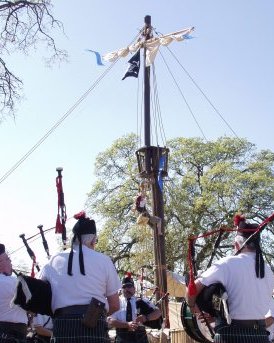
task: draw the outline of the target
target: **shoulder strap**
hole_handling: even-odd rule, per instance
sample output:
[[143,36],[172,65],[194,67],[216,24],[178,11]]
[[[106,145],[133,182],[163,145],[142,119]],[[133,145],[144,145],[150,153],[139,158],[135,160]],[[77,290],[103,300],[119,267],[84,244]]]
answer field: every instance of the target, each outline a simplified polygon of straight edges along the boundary
[[45,323],[46,324],[43,324],[44,329],[45,327],[49,322],[51,318],[49,317]]

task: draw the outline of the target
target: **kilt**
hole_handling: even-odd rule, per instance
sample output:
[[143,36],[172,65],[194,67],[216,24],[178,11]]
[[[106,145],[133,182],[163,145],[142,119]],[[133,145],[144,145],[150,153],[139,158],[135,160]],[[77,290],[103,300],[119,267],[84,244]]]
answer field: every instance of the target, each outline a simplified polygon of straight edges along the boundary
[[100,317],[95,328],[89,328],[85,326],[82,322],[83,315],[75,315],[71,316],[59,317],[53,319],[53,336],[50,343],[110,343],[107,324],[105,316]]
[[20,323],[0,322],[0,343],[18,343],[25,342],[27,330],[27,328],[26,324]]
[[214,341],[216,343],[269,343],[268,335],[269,335],[267,331],[263,328],[253,328],[234,326],[230,325],[232,326],[225,326],[218,329],[217,329],[215,334]]
[[145,328],[143,327],[140,329],[138,329],[134,331],[129,331],[126,329],[116,329],[116,334],[115,343],[148,343],[148,340]]
[[51,337],[47,336],[45,336],[37,335],[36,338],[37,343],[50,343],[51,339]]
[[0,335],[0,343],[26,343],[26,340],[22,339],[12,338],[7,336],[3,336],[1,337]]

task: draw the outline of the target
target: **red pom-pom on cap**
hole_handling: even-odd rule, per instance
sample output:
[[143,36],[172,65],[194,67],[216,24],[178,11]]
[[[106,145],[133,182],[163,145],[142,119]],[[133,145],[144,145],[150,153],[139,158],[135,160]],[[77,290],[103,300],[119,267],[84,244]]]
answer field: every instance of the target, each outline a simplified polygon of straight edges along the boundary
[[78,219],[85,218],[86,218],[86,214],[85,211],[82,211],[74,215],[74,218],[80,220]]
[[132,273],[130,272],[126,272],[125,275],[125,277],[132,278]]
[[236,214],[234,217],[234,221],[233,221],[235,226],[239,226],[239,223],[243,221],[244,222],[245,222],[245,218],[244,216],[240,214]]

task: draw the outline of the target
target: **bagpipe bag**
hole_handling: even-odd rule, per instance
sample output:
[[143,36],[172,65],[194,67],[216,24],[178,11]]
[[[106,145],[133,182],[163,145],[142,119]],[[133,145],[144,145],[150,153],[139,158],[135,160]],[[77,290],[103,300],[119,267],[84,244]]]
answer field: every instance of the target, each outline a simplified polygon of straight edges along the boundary
[[17,285],[15,295],[12,302],[27,311],[30,311],[34,313],[44,314],[50,316],[52,316],[51,304],[51,300],[52,296],[51,287],[49,282],[38,279],[21,274],[17,277]]
[[[137,312],[142,315],[146,315],[146,316],[153,312],[154,310],[149,304],[142,299],[141,298],[137,298],[136,300],[136,304]],[[144,325],[150,328],[155,329],[161,329],[163,319],[162,317],[158,318],[158,319],[145,322]]]
[[225,317],[225,316],[223,312],[224,310],[222,304],[222,296],[226,291],[224,287],[221,283],[215,283],[211,285],[206,287],[205,286],[201,293],[197,296],[196,302],[200,310],[209,314],[214,317],[218,316]]

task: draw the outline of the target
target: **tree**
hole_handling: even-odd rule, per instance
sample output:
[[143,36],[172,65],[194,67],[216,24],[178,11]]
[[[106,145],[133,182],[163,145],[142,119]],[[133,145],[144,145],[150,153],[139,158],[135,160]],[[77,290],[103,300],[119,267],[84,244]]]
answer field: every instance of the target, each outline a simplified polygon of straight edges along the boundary
[[[260,222],[272,213],[274,202],[274,176],[273,172],[274,160],[274,154],[270,151],[257,151],[255,145],[243,139],[222,137],[213,142],[205,142],[201,139],[193,138],[179,138],[171,140],[168,144],[171,150],[169,162],[169,177],[165,183],[166,253],[168,268],[182,272],[187,269],[187,238],[191,235],[205,233],[224,225],[232,228],[234,214],[238,211],[248,214],[248,219]],[[152,229],[136,225],[136,216],[132,211],[134,198],[137,194],[140,181],[137,176],[137,162],[134,154],[137,149],[137,137],[131,134],[115,141],[111,147],[97,157],[95,166],[97,179],[88,196],[87,204],[91,213],[95,213],[103,222],[98,247],[108,253],[113,259],[121,273],[127,270],[138,271],[144,265],[153,269],[153,256]],[[216,237],[212,236],[206,239],[206,245],[204,239],[199,239],[197,250],[197,268],[203,268],[207,262],[212,250]],[[273,227],[271,224],[264,232],[264,249],[269,260],[273,257],[273,245],[268,237],[273,234]],[[230,250],[231,236],[227,233],[223,236],[229,239],[223,241],[227,248],[217,250],[218,257],[225,255]]]
[[23,84],[22,80],[13,73],[4,58],[14,52],[21,52],[27,54],[31,48],[35,48],[39,42],[43,42],[52,53],[48,60],[50,63],[59,60],[66,58],[66,52],[57,48],[54,38],[51,36],[50,31],[56,28],[63,29],[62,23],[54,18],[52,12],[52,0],[16,0],[14,1],[0,1],[0,81],[0,100],[1,104],[0,111],[0,121],[4,119],[7,115],[14,115],[16,102],[20,99]]
[[[239,211],[246,214],[250,220],[260,222],[271,214],[273,208],[274,176],[273,172],[274,154],[269,151],[263,151],[257,152],[255,145],[243,139],[223,137],[213,142],[205,142],[199,139],[191,139],[179,138],[168,142],[172,152],[170,164],[170,177],[173,182],[167,182],[166,189],[167,201],[166,214],[168,222],[168,236],[179,237],[181,242],[185,240],[186,236],[204,233],[225,224],[232,229],[234,214]],[[201,238],[202,247],[197,255],[197,267],[202,268],[206,265],[202,263],[212,250],[216,237],[212,236],[206,239],[206,244]],[[183,252],[179,244],[174,251],[175,241],[172,250],[174,263],[176,267],[176,261],[186,260],[186,243],[184,247]],[[273,245],[264,240],[264,246],[269,254],[273,254]],[[227,253],[227,249],[218,251],[219,258]],[[273,233],[273,226],[263,232],[267,235]]]

